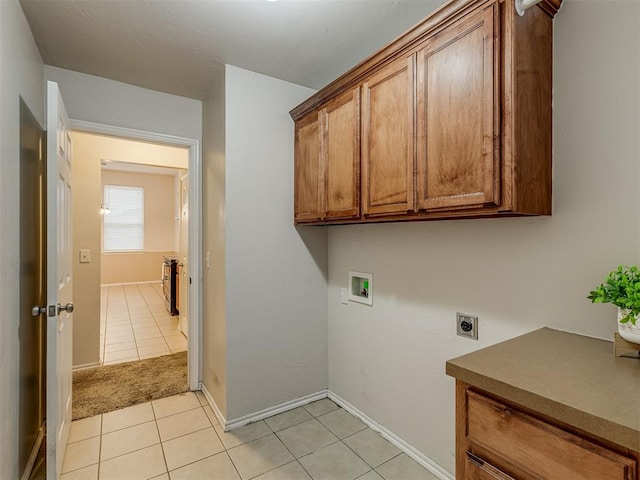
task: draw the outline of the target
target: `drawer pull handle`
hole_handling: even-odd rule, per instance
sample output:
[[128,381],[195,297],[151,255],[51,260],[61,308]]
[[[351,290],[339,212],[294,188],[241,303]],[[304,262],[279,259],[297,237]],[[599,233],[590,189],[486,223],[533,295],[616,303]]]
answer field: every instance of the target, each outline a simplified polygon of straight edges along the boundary
[[492,477],[498,480],[515,480],[514,478],[484,460],[473,453],[469,451],[466,452],[469,461],[477,467],[482,470],[488,474]]
[[492,406],[493,410],[494,410],[501,415],[510,416],[512,416],[512,411],[509,409],[505,407],[499,406]]

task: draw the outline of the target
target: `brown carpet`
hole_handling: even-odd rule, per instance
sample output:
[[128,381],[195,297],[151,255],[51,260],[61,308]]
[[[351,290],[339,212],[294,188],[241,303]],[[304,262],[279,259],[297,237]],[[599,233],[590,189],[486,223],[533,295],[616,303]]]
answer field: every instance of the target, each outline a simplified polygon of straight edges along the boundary
[[188,391],[187,370],[187,351],[139,361],[98,367],[74,372],[73,379],[72,418],[75,420],[115,410],[129,406],[181,393]]

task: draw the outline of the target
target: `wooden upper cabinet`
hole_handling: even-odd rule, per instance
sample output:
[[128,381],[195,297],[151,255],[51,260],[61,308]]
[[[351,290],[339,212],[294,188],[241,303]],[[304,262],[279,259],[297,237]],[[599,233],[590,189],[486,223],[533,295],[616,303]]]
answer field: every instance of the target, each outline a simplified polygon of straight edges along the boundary
[[497,206],[500,198],[499,117],[500,104],[498,76],[499,68],[498,15],[497,4],[464,19],[430,38],[418,53],[417,66],[418,101],[417,132],[418,209],[434,210],[451,208]]
[[358,87],[328,102],[322,109],[314,111],[296,123],[295,136],[295,222],[313,222],[329,219],[358,218],[359,214],[360,193],[359,186],[360,160],[360,88]]
[[295,162],[294,175],[295,179],[294,194],[295,200],[294,211],[295,221],[311,221],[323,219],[323,209],[321,205],[322,191],[322,180],[320,146],[320,126],[318,112],[312,112],[296,123],[295,130]]
[[322,137],[322,153],[325,175],[325,202],[324,206],[326,218],[355,218],[359,217],[360,191],[359,186],[360,164],[360,87],[346,93],[329,102],[321,113]]
[[404,34],[290,111],[296,125],[295,222],[326,224],[552,214],[552,89],[553,19],[563,0],[542,0],[520,17],[515,11],[514,0],[452,0]]
[[365,80],[363,87],[362,130],[362,185],[363,215],[371,215],[398,213],[405,213],[414,209],[414,86],[415,56],[400,58]]

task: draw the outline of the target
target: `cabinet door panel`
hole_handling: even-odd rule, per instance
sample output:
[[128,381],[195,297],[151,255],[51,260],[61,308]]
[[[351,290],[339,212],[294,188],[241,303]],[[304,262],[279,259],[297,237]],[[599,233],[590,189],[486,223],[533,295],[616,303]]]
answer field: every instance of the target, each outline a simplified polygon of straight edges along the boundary
[[363,85],[363,132],[362,136],[363,202],[363,214],[369,215],[406,212],[414,208],[414,68],[415,57],[397,59],[388,66],[368,79]]
[[309,221],[322,219],[324,209],[321,205],[322,191],[322,170],[320,150],[320,129],[317,111],[296,122],[295,127],[295,221]]
[[323,111],[322,123],[323,131],[323,145],[324,163],[326,167],[326,218],[343,218],[358,217],[359,211],[360,129],[360,91],[359,87],[354,90],[333,100]]
[[493,38],[497,28],[497,8],[492,6],[429,40],[418,54],[418,204],[420,209],[429,210],[497,205],[499,200],[499,158],[498,125],[499,112],[498,53],[494,51],[500,44]]

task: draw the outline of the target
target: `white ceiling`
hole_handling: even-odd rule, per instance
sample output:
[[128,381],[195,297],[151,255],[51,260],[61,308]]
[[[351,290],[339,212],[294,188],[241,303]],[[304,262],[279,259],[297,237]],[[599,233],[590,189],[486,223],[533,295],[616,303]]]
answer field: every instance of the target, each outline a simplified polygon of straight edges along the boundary
[[112,79],[160,91],[198,99],[206,99],[216,71],[223,64],[229,64],[313,88],[321,88],[408,29],[442,4],[444,0],[163,0],[20,0],[45,64]]

